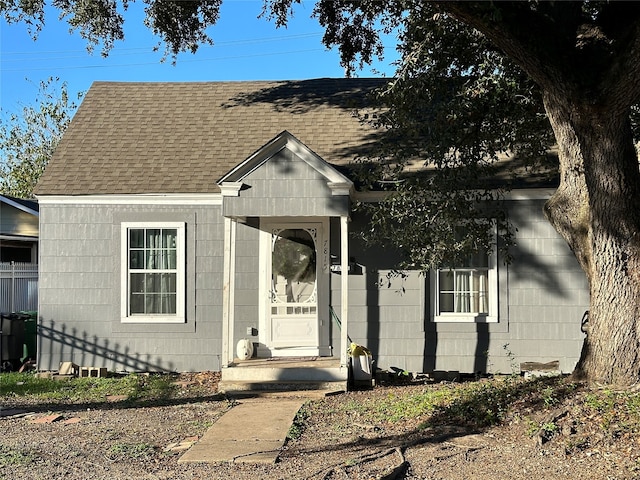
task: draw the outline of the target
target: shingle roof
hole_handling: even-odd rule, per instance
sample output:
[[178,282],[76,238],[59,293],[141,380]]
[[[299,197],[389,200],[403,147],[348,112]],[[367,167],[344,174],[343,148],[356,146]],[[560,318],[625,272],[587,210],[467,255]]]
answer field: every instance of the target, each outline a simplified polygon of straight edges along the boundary
[[234,166],[248,157],[282,131],[287,130],[330,164],[345,165],[367,151],[376,140],[376,131],[361,122],[354,114],[355,109],[364,105],[365,92],[383,84],[384,79],[319,79],[313,80],[270,82],[144,83],[97,82],[92,85],[54,154],[35,191],[39,195],[122,194],[149,193],[206,193],[219,191],[216,181]]

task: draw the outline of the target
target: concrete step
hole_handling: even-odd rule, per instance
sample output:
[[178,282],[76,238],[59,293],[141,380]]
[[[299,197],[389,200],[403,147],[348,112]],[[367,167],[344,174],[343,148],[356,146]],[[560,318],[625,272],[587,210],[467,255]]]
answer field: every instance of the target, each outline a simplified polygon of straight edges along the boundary
[[233,367],[222,369],[222,381],[243,381],[270,382],[274,381],[289,382],[298,382],[302,381],[313,382],[325,382],[342,381],[347,379],[348,373],[346,368],[335,367],[317,368],[295,367],[262,367],[258,368],[244,367],[241,368]]
[[218,386],[218,392],[233,396],[248,396],[252,397],[257,396],[263,397],[284,396],[303,396],[308,397],[325,396],[347,391],[347,379],[338,381],[287,381],[279,380],[263,381],[221,380]]

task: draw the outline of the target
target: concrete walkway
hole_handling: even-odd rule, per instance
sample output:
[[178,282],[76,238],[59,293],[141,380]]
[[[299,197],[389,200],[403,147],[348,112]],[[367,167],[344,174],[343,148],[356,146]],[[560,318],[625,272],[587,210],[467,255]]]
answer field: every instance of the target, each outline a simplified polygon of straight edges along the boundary
[[307,399],[303,398],[257,398],[240,400],[240,404],[235,406],[222,416],[203,436],[198,442],[194,445],[179,459],[177,463],[198,462],[236,462],[259,463],[275,463],[297,412]]

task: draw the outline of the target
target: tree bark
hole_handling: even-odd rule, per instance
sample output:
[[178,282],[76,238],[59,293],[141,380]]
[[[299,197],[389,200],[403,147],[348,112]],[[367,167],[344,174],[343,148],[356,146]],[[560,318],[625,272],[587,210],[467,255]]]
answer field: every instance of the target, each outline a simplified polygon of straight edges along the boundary
[[627,109],[608,108],[574,100],[565,92],[558,94],[545,92],[545,107],[558,141],[561,179],[559,188],[545,206],[545,213],[552,224],[568,243],[588,278],[591,298],[589,319],[581,357],[574,372],[575,376],[589,381],[631,386],[640,380],[640,174]]

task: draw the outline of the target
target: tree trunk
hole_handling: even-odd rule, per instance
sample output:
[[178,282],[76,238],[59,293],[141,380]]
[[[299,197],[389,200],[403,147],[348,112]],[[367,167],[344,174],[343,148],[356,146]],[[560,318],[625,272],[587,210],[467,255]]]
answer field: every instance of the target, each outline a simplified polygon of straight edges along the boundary
[[542,89],[546,111],[558,141],[561,179],[557,193],[546,203],[545,213],[552,224],[568,243],[588,278],[591,297],[587,334],[575,374],[590,381],[630,385],[640,382],[640,171],[629,120],[630,106],[640,100],[640,11],[621,2],[609,2],[587,14],[584,3],[557,2],[529,8],[521,2],[440,2],[440,6],[455,17],[480,31],[523,69]]
[[560,174],[560,187],[544,207],[547,218],[568,243],[588,278],[591,298],[589,319],[581,357],[574,373],[578,377],[589,381],[631,386],[640,380],[640,173],[629,121],[629,110],[594,106],[584,101],[574,101],[564,92],[556,94],[545,92],[545,107],[559,144]]

